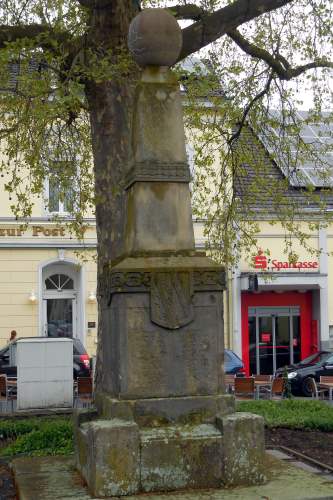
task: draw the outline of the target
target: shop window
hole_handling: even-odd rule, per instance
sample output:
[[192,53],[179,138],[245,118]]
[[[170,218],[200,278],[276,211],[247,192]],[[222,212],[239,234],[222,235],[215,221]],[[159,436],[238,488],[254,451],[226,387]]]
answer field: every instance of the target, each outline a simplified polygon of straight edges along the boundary
[[74,285],[73,280],[68,276],[64,274],[55,274],[45,279],[45,286],[46,290],[55,290],[59,291],[66,290],[72,290],[74,289]]

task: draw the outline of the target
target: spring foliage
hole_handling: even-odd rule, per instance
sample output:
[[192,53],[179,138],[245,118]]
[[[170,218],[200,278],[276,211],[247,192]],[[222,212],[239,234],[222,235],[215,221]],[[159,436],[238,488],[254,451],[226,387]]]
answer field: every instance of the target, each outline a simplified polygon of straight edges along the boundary
[[[295,234],[306,247],[309,232],[330,223],[330,213],[327,209],[331,183],[327,152],[332,148],[332,139],[313,144],[299,135],[305,124],[332,123],[332,113],[327,111],[332,102],[331,74],[332,66],[332,3],[325,0],[254,0],[249,7],[248,0],[205,0],[193,2],[142,1],[108,2],[104,0],[5,0],[0,7],[0,145],[1,149],[0,170],[14,215],[26,221],[31,215],[33,203],[41,197],[47,211],[51,211],[44,185],[51,180],[58,188],[59,197],[71,217],[71,226],[78,236],[83,234],[85,215],[96,207],[105,205],[105,197],[99,188],[103,159],[91,133],[92,100],[88,98],[91,88],[101,93],[99,115],[108,105],[108,88],[134,86],[139,74],[126,48],[127,25],[141,7],[167,7],[184,25],[184,44],[177,72],[184,90],[185,119],[189,142],[193,145],[193,206],[195,218],[206,220],[206,232],[214,258],[231,264],[245,251],[249,256],[257,245],[258,211],[253,202],[264,195],[272,201],[260,213],[260,217],[282,225],[286,235],[286,253],[289,259],[297,259],[292,250],[290,235]],[[305,162],[310,162],[317,167],[321,189],[317,189],[299,167]],[[266,160],[277,163],[283,175],[272,179]],[[117,197],[122,186],[117,179],[108,188],[111,197]],[[287,193],[290,180],[303,195],[294,199]],[[249,164],[252,168],[254,181],[241,188]],[[114,158],[127,172],[128,156],[123,160],[115,148]],[[97,220],[99,240],[104,242],[102,218]],[[123,144],[123,129],[119,127],[119,137],[113,137],[114,144]],[[196,59],[189,65],[183,59],[194,54]],[[311,216],[304,214],[304,207],[313,207]],[[300,108],[309,110],[305,117],[297,112]],[[121,238],[121,232],[116,233],[110,238]],[[252,147],[246,138],[252,133]],[[113,207],[112,217],[119,217]],[[304,229],[304,219],[309,226]],[[106,154],[105,164],[110,162]]]

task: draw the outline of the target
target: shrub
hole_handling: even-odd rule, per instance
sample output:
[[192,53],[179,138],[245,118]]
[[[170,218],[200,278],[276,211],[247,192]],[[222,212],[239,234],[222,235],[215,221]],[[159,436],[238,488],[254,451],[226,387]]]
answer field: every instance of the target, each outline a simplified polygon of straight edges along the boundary
[[258,414],[263,416],[268,427],[282,427],[296,429],[302,429],[326,431],[333,431],[333,408],[321,401],[288,399],[290,400],[272,401],[243,401],[237,403],[237,411],[248,412]]
[[11,456],[20,454],[35,455],[54,455],[59,454],[66,455],[73,452],[73,428],[71,420],[67,418],[33,418],[35,419],[9,420],[0,421],[0,434],[3,439],[14,439],[15,441],[4,448],[0,450],[0,455]]

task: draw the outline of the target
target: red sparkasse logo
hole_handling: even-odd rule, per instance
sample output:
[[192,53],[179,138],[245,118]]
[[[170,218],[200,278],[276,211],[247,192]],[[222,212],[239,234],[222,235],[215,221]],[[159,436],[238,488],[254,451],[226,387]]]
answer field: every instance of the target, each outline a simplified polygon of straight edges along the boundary
[[259,249],[257,255],[253,257],[253,264],[255,269],[268,270],[275,270],[279,271],[281,269],[311,269],[315,270],[319,268],[319,263],[316,261],[300,261],[294,262],[282,261],[275,259],[271,260],[271,264],[269,267],[267,258],[264,254],[263,250]]
[[264,255],[262,250],[259,250],[257,255],[253,257],[254,264],[254,268],[257,269],[267,269],[267,257]]

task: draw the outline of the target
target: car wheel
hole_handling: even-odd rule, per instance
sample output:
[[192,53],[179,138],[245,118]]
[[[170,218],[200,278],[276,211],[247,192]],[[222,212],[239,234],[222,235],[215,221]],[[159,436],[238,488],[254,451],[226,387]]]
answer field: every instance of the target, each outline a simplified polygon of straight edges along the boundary
[[302,392],[304,396],[311,397],[312,395],[312,387],[311,378],[313,377],[307,377],[303,380],[302,385]]

